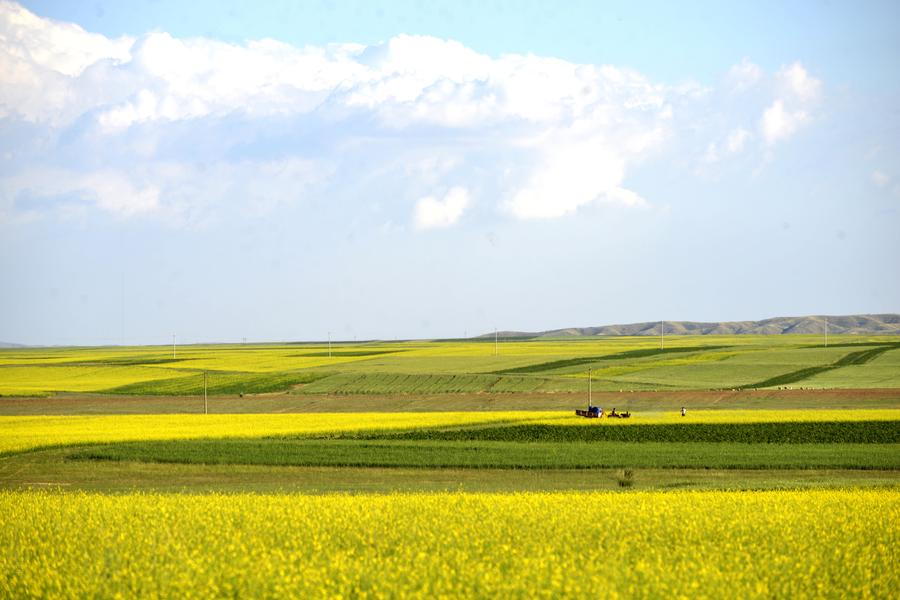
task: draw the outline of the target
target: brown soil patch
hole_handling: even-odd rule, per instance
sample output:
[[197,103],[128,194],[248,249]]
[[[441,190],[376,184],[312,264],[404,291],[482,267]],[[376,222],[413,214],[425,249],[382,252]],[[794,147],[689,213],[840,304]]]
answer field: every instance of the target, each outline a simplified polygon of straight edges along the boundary
[[[284,393],[280,394],[217,396],[209,397],[209,411],[216,413],[270,413],[331,412],[522,410],[573,410],[587,404],[587,393],[485,393],[422,395],[313,395]],[[690,391],[595,392],[592,397],[595,405],[623,410],[676,410],[683,406],[693,409],[803,409],[900,408],[900,388],[873,389]],[[129,414],[172,413],[203,413],[203,396],[181,396],[177,397],[82,394],[61,394],[44,398],[24,397],[0,397],[0,415]]]

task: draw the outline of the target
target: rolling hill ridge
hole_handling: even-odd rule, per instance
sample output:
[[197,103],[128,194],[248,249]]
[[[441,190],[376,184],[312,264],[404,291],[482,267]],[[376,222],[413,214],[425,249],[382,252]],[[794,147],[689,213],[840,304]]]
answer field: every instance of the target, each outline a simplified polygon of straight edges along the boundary
[[[720,335],[763,334],[767,335],[790,334],[820,334],[825,332],[826,322],[829,334],[892,335],[900,335],[900,314],[872,314],[872,315],[779,317],[755,321],[713,322],[665,321],[665,335]],[[621,336],[661,335],[661,321],[638,323],[556,329],[538,332],[504,331],[498,333],[504,338],[515,337],[529,338],[550,337]],[[493,337],[492,332],[479,337]]]

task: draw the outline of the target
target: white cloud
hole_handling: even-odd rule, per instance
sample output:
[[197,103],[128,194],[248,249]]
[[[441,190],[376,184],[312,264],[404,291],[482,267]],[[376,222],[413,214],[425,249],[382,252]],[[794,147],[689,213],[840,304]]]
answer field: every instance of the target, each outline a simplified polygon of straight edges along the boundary
[[0,56],[29,63],[69,77],[79,76],[88,66],[107,59],[117,62],[128,60],[132,38],[109,39],[102,35],[89,33],[76,24],[64,23],[38,17],[20,5],[2,0],[0,4]]
[[776,75],[776,80],[786,96],[792,97],[803,104],[808,104],[818,99],[821,91],[821,82],[809,74],[802,64],[796,62],[792,64],[781,68]]
[[647,201],[635,192],[621,187],[617,187],[605,193],[604,198],[605,201],[622,205],[629,207],[638,207],[642,208],[648,206]]
[[440,200],[432,196],[425,197],[418,201],[415,208],[414,220],[416,229],[444,228],[456,224],[469,205],[470,201],[468,192],[465,188],[457,186],[450,189]]
[[[691,83],[673,87],[655,83],[636,71],[609,65],[577,64],[554,58],[514,54],[493,58],[454,41],[425,36],[400,35],[374,45],[345,44],[299,47],[268,39],[232,44],[203,38],[179,39],[159,30],[134,38],[109,39],[74,25],[41,18],[18,5],[0,0],[0,115],[39,129],[48,141],[34,146],[30,169],[52,178],[60,164],[78,163],[54,190],[94,198],[93,206],[117,214],[188,214],[191,206],[214,205],[213,195],[176,170],[194,174],[223,197],[239,197],[249,206],[265,205],[256,190],[265,189],[265,198],[293,198],[296,194],[288,175],[268,176],[273,164],[302,164],[306,179],[331,182],[329,198],[354,185],[365,186],[366,193],[348,192],[346,196],[384,204],[388,193],[398,199],[389,218],[403,221],[411,199],[423,196],[423,189],[490,189],[503,213],[522,219],[548,219],[570,214],[595,201],[640,206],[648,202],[624,187],[631,168],[662,150],[675,134],[691,127],[691,109],[708,101],[710,90]],[[782,94],[761,119],[761,137],[771,144],[790,135],[807,119],[808,106],[819,93],[819,83],[798,62],[777,73]],[[419,228],[444,226],[458,220],[469,200],[467,196],[420,199],[415,218]],[[734,126],[719,128],[707,154],[717,157],[742,152],[753,134]],[[731,70],[732,86],[757,86],[763,77],[761,69],[747,59]],[[9,187],[19,179],[7,177],[2,185],[8,200],[28,190]]]
[[0,197],[7,206],[12,205],[21,195],[37,199],[59,196],[67,196],[79,201],[89,202],[101,209],[125,217],[154,212],[160,205],[159,190],[156,186],[137,182],[117,171],[104,169],[82,173],[68,169],[31,169],[0,181]]
[[762,69],[745,57],[740,64],[732,66],[729,70],[726,79],[732,91],[736,93],[743,92],[753,87],[763,79],[764,73]]
[[878,170],[872,172],[871,178],[874,184],[880,188],[886,187],[890,182],[891,178],[886,174]]
[[783,67],[775,74],[776,90],[778,96],[764,112],[760,120],[760,129],[766,143],[771,146],[792,136],[805,124],[810,120],[810,112],[819,100],[821,92],[821,82],[810,75],[798,61],[788,66]]
[[745,144],[752,136],[750,132],[742,128],[738,128],[730,133],[726,141],[726,149],[731,154],[736,154],[741,152],[744,148]]
[[525,182],[507,201],[506,209],[516,217],[526,219],[554,218],[569,214],[620,186],[625,174],[625,159],[619,156],[601,139],[570,142],[555,140],[546,142],[546,151]]
[[[370,109],[385,123],[398,128],[421,122],[453,127],[520,120],[540,125],[565,124],[579,118],[615,118],[618,111],[662,109],[667,90],[632,71],[608,66],[582,65],[537,56],[507,55],[495,60],[453,41],[424,36],[401,35],[370,47],[348,44],[298,48],[272,40],[251,41],[243,46],[199,38],[181,41],[164,32],[153,32],[134,40],[126,38],[113,41],[71,25],[41,19],[15,4],[0,4],[0,31],[9,30],[22,13],[28,16],[30,35],[19,35],[2,48],[2,58],[15,61],[20,77],[70,98],[76,96],[90,103],[80,111],[99,110],[98,121],[111,130],[149,121],[171,121],[238,112],[253,115],[307,114],[326,105],[333,110]],[[55,121],[76,118],[37,93],[28,98],[10,97],[3,104],[35,121]],[[103,80],[89,95],[87,70],[102,63],[102,70],[90,75]],[[66,78],[56,81],[44,71],[48,63]],[[44,60],[34,58],[39,52],[57,58]],[[70,30],[78,35],[58,35],[58,30]],[[60,68],[67,56],[73,64]]]
[[784,101],[779,99],[774,102],[764,112],[760,122],[761,131],[766,142],[771,145],[788,138],[793,135],[802,124],[807,120],[808,116],[806,112],[802,110],[791,111],[786,109]]
[[[238,198],[245,208],[242,212],[252,214],[266,213],[282,203],[298,201],[313,187],[327,180],[331,173],[321,165],[300,159],[283,160],[228,163],[204,168],[174,163],[156,163],[128,171],[106,168],[80,172],[73,169],[49,168],[31,168],[8,178],[0,178],[0,205],[8,215],[19,202],[43,206],[43,201],[50,198],[65,198],[64,207],[69,210],[76,206],[92,206],[121,218],[149,216],[177,225],[205,220],[198,212],[209,214],[226,209],[229,199]],[[34,216],[47,210],[27,209]]]
[[742,152],[746,144],[753,136],[749,131],[743,128],[737,128],[729,133],[725,140],[720,144],[712,142],[708,145],[704,157],[704,161],[710,163],[714,163],[728,156],[732,156]]

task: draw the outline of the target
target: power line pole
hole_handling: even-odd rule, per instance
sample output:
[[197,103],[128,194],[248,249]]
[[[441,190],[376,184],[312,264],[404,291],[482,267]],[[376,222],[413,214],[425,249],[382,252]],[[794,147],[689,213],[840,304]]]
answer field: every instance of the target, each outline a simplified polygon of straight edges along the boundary
[[661,321],[661,343],[660,350],[664,349],[664,321]]
[[827,317],[828,316],[824,317],[824,345],[827,349],[828,341],[828,321]]
[[122,272],[121,279],[121,323],[121,343],[124,347],[125,343],[125,277],[124,272]]
[[176,357],[176,334],[173,333],[173,359],[177,358]]
[[498,337],[498,331],[496,327],[495,328],[495,356],[499,356]]
[[328,357],[330,358],[332,357],[331,340],[331,333],[329,330],[328,335]]
[[589,368],[589,405],[588,404],[589,410],[592,406],[592,370]]
[[207,383],[208,375],[207,371],[204,371],[204,414],[208,414],[208,404],[207,387]]

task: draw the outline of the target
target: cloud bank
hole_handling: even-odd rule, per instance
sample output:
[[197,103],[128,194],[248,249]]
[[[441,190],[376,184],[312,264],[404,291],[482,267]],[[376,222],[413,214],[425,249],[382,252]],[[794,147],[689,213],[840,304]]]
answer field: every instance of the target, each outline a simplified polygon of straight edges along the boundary
[[427,229],[439,227],[447,227],[456,223],[469,205],[469,194],[463,187],[454,187],[440,200],[430,196],[423,198],[416,203],[415,218],[416,229]]
[[[4,131],[3,164],[0,174],[0,219],[41,212],[49,205],[80,203],[124,218],[155,217],[174,223],[201,221],[221,210],[256,210],[317,197],[388,207],[391,219],[422,230],[455,225],[472,205],[488,207],[500,218],[541,220],[564,217],[596,202],[635,208],[653,203],[627,184],[632,168],[678,144],[710,93],[697,86],[669,86],[654,82],[636,71],[608,65],[586,65],[533,55],[486,56],[455,41],[404,34],[371,46],[350,43],[301,48],[266,38],[237,45],[203,38],[177,39],[165,32],[113,39],[35,15],[15,3],[0,2],[0,127]],[[769,95],[756,123],[729,122],[724,130],[707,131],[706,163],[744,153],[757,139],[769,147],[788,139],[810,122],[822,85],[797,62],[770,76],[747,59],[729,72],[720,87],[738,96],[768,85]]]

